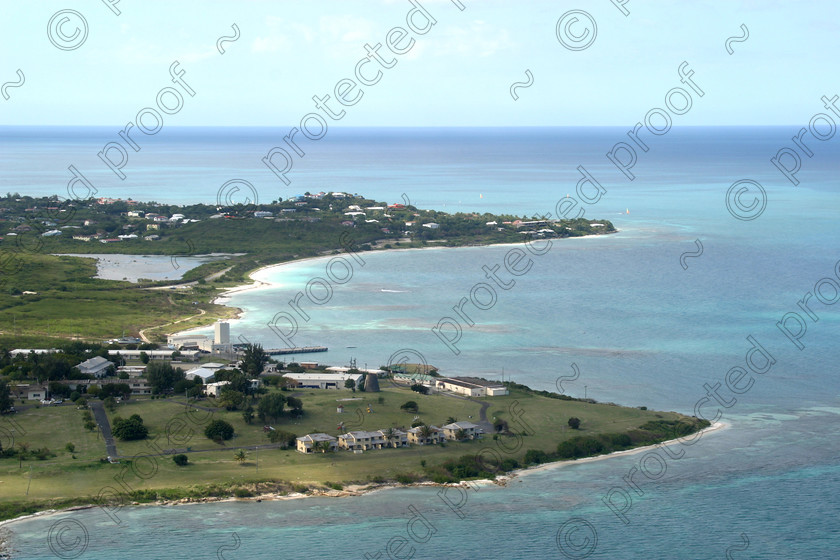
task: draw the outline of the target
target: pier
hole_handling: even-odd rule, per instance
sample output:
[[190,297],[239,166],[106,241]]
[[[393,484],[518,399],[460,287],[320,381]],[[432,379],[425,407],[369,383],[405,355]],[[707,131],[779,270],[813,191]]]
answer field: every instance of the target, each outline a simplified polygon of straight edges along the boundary
[[311,353],[324,352],[328,351],[328,347],[322,346],[312,346],[310,347],[300,347],[277,349],[269,349],[264,352],[269,355],[283,355],[303,353]]

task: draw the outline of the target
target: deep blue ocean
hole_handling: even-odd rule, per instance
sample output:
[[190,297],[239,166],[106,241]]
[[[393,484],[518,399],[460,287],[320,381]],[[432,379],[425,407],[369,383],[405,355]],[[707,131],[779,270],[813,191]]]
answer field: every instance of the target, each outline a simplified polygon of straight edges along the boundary
[[[515,278],[503,265],[510,246],[395,251],[346,257],[353,274],[344,284],[332,283],[326,303],[300,300],[309,320],[297,316],[296,333],[285,316],[296,293],[329,278],[326,258],[262,270],[255,277],[275,285],[231,296],[229,303],[245,311],[231,326],[232,337],[274,347],[286,345],[277,331],[299,345],[326,345],[330,352],[308,356],[321,362],[372,367],[419,356],[445,373],[510,379],[535,387],[603,401],[718,417],[729,427],[662,450],[545,470],[515,479],[508,487],[482,486],[465,492],[459,515],[445,504],[435,488],[391,489],[356,498],[123,509],[119,526],[98,508],[10,524],[16,558],[88,558],[307,558],[388,558],[387,543],[409,543],[392,557],[425,559],[664,558],[836,558],[840,540],[840,386],[839,375],[840,291],[840,143],[836,138],[811,145],[813,157],[802,156],[796,187],[769,161],[800,129],[794,126],[757,128],[719,127],[675,129],[648,142],[649,152],[638,151],[632,182],[605,157],[617,142],[629,141],[624,128],[418,129],[334,129],[320,142],[305,142],[285,185],[260,162],[285,132],[272,129],[167,129],[129,158],[120,181],[95,155],[118,132],[118,128],[0,128],[0,192],[67,195],[70,164],[83,173],[101,196],[178,203],[213,203],[222,184],[234,178],[251,182],[262,202],[320,190],[358,192],[372,198],[446,210],[554,216],[567,195],[585,209],[587,218],[612,220],[620,234],[517,247],[533,261],[529,272]],[[596,203],[584,204],[577,190],[581,165],[606,190]],[[753,205],[757,190],[727,192],[742,179],[762,185],[765,194]],[[466,304],[471,325],[452,308],[471,295],[482,305]],[[497,266],[506,289],[494,285],[481,268]],[[439,325],[457,350],[456,355],[431,329]],[[784,319],[789,338],[776,324]]]

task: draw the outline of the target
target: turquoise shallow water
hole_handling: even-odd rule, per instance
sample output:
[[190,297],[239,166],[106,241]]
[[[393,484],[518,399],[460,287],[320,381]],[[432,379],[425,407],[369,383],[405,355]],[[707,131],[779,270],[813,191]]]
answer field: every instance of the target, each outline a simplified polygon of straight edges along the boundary
[[[470,489],[459,516],[430,488],[394,489],[350,499],[123,508],[119,525],[98,509],[14,523],[12,542],[19,558],[55,558],[49,546],[87,558],[239,557],[272,558],[388,557],[385,548],[391,538],[405,538],[417,558],[725,558],[728,549],[732,558],[833,558],[840,540],[835,517],[840,505],[840,386],[837,381],[838,305],[809,302],[819,321],[808,320],[800,351],[775,325],[787,312],[800,312],[797,302],[823,278],[838,280],[840,191],[837,178],[838,146],[827,142],[803,170],[799,188],[781,182],[767,160],[791,133],[786,129],[674,129],[638,165],[633,184],[603,164],[605,152],[623,131],[573,129],[503,134],[470,131],[378,134],[338,135],[312,161],[322,166],[301,171],[301,181],[326,182],[393,202],[404,192],[419,204],[467,210],[467,196],[495,211],[548,212],[574,187],[574,166],[584,163],[609,191],[586,216],[613,220],[620,234],[558,242],[507,290],[496,288],[496,304],[485,310],[470,308],[474,327],[463,322],[456,356],[430,331],[478,282],[488,282],[481,267],[501,264],[510,246],[362,254],[349,282],[333,286],[332,296],[322,306],[303,299],[309,320],[298,319],[297,345],[328,345],[331,351],[311,357],[340,365],[353,358],[371,368],[386,363],[397,350],[414,350],[446,373],[506,377],[538,388],[555,389],[559,378],[568,394],[688,413],[734,367],[744,367],[751,335],[777,362],[742,395],[721,391],[730,408],[705,400],[700,411],[710,417],[719,409],[730,428],[702,437],[696,444],[669,448],[675,459],[664,450],[545,470],[516,479],[506,487]],[[232,335],[271,347],[284,345],[269,325],[309,280],[326,276],[326,258],[265,270],[258,276],[278,286],[234,295],[230,303],[246,310],[243,319],[232,324]],[[768,194],[766,211],[754,221],[737,221],[726,211],[725,194],[730,183],[745,176],[761,181]],[[377,148],[382,164],[362,169],[358,154]],[[420,521],[406,528],[416,510],[436,532],[423,543]],[[651,476],[636,475],[637,491],[623,479],[635,467]],[[682,253],[696,253],[696,238],[704,245],[703,255],[680,260]],[[184,155],[198,151],[187,137],[180,140]],[[201,195],[185,180],[184,201]],[[188,154],[181,166],[207,164]],[[207,172],[214,180],[225,175],[221,165]],[[822,283],[826,301],[833,297],[828,281]],[[572,379],[572,363],[580,368],[580,378]]]

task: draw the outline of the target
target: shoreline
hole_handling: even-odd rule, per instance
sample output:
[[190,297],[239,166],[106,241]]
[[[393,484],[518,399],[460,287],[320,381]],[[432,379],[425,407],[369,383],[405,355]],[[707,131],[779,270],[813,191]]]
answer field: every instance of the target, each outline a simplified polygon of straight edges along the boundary
[[[377,492],[400,488],[471,487],[475,485],[488,486],[493,485],[504,487],[512,480],[532,474],[560,468],[575,464],[583,464],[605,460],[621,456],[628,456],[651,450],[659,446],[669,445],[681,442],[682,437],[646,446],[578,459],[563,460],[517,469],[492,479],[481,479],[448,483],[438,483],[430,481],[422,481],[406,484],[392,482],[365,484],[349,484],[343,490],[325,489],[318,489],[305,493],[294,492],[287,494],[268,493],[244,498],[227,496],[209,497],[197,499],[187,498],[175,500],[162,500],[144,503],[134,502],[120,507],[170,507],[174,506],[229,502],[258,503],[265,501],[282,501],[315,498],[347,498],[364,496]],[[59,509],[48,509],[11,519],[0,521],[0,530],[11,531],[11,524],[31,519],[100,507],[91,503]],[[730,423],[719,421],[690,435],[701,435],[730,428]]]
[[[305,257],[282,262],[263,265],[249,272],[248,277],[251,283],[234,286],[225,289],[212,300],[211,304],[225,306],[236,311],[236,315],[229,321],[237,321],[242,319],[246,313],[242,308],[227,305],[232,295],[267,289],[280,285],[278,282],[268,282],[254,278],[255,275],[269,269],[321,259],[327,259],[348,254],[345,250],[337,254],[322,255]],[[507,243],[495,243],[484,245],[465,245],[454,247],[439,246],[377,249],[363,253],[376,253],[431,250],[444,250],[451,249],[505,247],[521,244],[520,241]],[[190,335],[204,329],[212,328],[211,324],[171,333],[171,336]],[[563,241],[603,237],[620,233],[620,229],[608,234],[595,234],[559,239]]]

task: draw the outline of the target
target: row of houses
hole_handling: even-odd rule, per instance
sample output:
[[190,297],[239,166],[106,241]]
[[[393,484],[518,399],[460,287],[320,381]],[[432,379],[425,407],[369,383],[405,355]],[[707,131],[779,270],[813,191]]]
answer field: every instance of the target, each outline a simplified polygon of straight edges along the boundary
[[484,431],[477,425],[470,422],[455,422],[439,428],[435,426],[428,426],[428,433],[420,426],[404,431],[395,428],[372,431],[353,431],[342,434],[336,437],[323,433],[308,434],[296,439],[296,448],[299,453],[311,453],[319,451],[334,451],[342,449],[359,453],[369,450],[388,448],[406,447],[411,444],[420,445],[436,444],[446,441],[456,441],[464,439],[479,439]]
[[[114,378],[105,378],[107,379],[85,380],[59,380],[58,383],[68,386],[71,391],[86,392],[88,388],[95,385],[100,386],[116,383],[122,383],[126,384],[130,387],[132,395],[151,395],[152,391],[151,386],[146,379],[141,378],[137,378],[125,380]],[[40,401],[49,399],[51,395],[48,388],[44,386],[32,386],[24,384],[20,384],[12,387],[18,398],[23,398]]]

